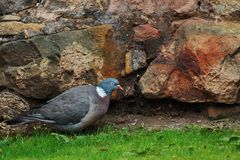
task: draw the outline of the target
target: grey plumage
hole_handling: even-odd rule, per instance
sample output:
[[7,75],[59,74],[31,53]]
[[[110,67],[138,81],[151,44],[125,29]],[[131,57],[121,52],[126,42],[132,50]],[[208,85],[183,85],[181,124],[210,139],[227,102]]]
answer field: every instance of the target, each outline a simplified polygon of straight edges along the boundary
[[97,120],[107,112],[110,101],[111,94],[112,90],[118,89],[119,83],[117,80],[113,79],[114,83],[111,80],[105,84],[101,86],[101,82],[99,87],[101,87],[104,92],[104,88],[111,89],[110,93],[103,97],[99,96],[99,94],[96,89],[96,86],[88,85],[80,86],[72,88],[64,92],[58,96],[50,100],[46,103],[23,114],[19,117],[13,120],[7,121],[7,124],[27,123],[35,121],[38,121],[53,125],[58,129],[62,131],[72,132],[79,131],[85,128]]

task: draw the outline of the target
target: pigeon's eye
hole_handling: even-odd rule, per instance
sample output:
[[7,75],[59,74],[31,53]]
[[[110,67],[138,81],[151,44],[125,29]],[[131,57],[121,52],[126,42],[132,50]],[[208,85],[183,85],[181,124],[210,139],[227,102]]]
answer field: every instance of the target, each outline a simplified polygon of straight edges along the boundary
[[111,82],[111,85],[114,86],[116,84],[113,82]]

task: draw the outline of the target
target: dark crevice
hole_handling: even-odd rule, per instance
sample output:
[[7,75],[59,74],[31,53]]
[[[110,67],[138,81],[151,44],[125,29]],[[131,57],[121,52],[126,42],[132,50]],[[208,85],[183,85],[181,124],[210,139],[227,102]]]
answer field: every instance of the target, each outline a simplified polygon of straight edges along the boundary
[[179,116],[184,112],[191,112],[200,113],[204,114],[207,106],[209,105],[205,103],[186,103],[167,98],[161,99],[147,99],[143,97],[139,96],[141,97],[131,97],[125,98],[119,101],[111,101],[109,112],[111,113],[123,115],[126,114],[139,114],[145,116],[155,116],[161,114],[169,114],[170,116],[175,115],[175,116]]
[[234,21],[235,20],[240,21],[240,10],[236,11],[235,11],[230,14],[230,15]]
[[236,58],[234,57],[238,54],[240,54],[240,47],[238,47],[233,53],[229,55],[231,58]]
[[8,42],[17,40],[17,36],[15,35],[1,35],[0,38],[0,45],[4,43],[7,43]]
[[201,1],[198,1],[198,6],[200,7],[202,3]]
[[7,90],[9,89],[5,86],[0,86],[0,91]]

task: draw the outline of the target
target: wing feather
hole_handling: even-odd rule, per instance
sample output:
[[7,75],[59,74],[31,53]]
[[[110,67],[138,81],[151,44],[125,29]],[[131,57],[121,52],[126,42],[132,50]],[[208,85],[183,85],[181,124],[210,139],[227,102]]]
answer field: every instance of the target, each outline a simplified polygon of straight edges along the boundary
[[36,120],[49,121],[53,121],[57,123],[58,124],[74,124],[80,122],[82,118],[86,117],[85,116],[88,112],[90,108],[90,99],[89,97],[95,88],[96,87],[92,86],[88,85],[89,86],[83,86],[72,88],[64,92],[58,96],[50,100],[45,104],[38,108],[34,109],[26,114],[26,117],[36,118]]

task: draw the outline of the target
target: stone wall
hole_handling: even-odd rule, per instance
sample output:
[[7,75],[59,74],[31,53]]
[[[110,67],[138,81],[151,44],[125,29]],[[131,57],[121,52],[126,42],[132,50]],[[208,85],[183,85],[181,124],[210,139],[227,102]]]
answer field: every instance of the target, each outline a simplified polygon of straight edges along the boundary
[[[140,87],[142,95],[148,98],[155,98],[159,99],[168,97],[181,101],[190,103],[203,102],[209,102],[231,104],[240,103],[240,18],[240,5],[239,0],[154,0],[150,1],[134,0],[43,0],[38,4],[36,0],[2,0],[0,4],[0,87],[2,91],[7,90],[26,99],[30,98],[46,100],[73,86],[84,84],[95,84],[107,77],[117,77],[125,84],[124,88],[132,88],[125,90],[124,96],[134,95],[134,85]],[[127,76],[136,77],[139,70],[146,70],[138,84],[132,83]],[[0,107],[6,105],[1,102]]]

